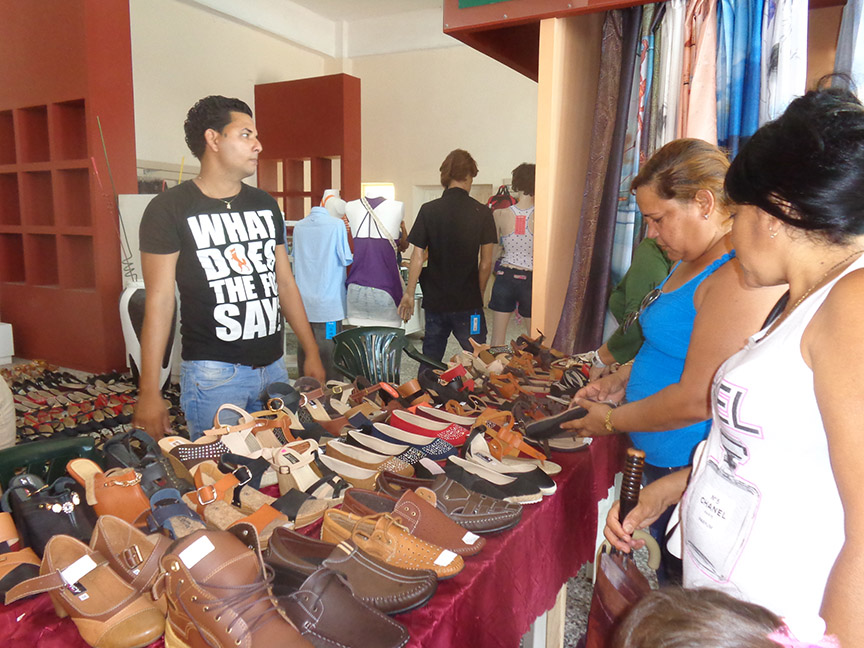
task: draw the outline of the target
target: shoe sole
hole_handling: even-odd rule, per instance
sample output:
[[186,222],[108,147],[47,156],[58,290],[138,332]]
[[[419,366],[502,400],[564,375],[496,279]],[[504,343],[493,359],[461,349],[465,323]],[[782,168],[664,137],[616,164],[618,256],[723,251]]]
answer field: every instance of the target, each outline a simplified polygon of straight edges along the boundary
[[172,624],[171,625],[170,621],[166,623],[164,637],[165,648],[193,648],[190,644],[186,643],[179,638],[174,631]]

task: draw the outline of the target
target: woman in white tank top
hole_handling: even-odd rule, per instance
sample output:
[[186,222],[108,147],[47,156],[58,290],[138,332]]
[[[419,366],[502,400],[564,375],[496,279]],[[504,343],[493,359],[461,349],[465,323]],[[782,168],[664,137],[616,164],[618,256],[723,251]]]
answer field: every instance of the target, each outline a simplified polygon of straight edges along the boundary
[[742,148],[725,178],[728,194],[737,203],[732,236],[746,283],[759,286],[789,284],[787,298],[779,303],[773,320],[717,371],[712,388],[713,419],[711,432],[692,467],[646,486],[638,506],[619,525],[616,506],[607,518],[606,537],[625,552],[635,545],[630,532],[651,522],[662,507],[680,501],[685,587],[713,587],[767,608],[781,616],[797,639],[815,643],[826,631],[837,636],[842,646],[864,646],[864,617],[859,606],[864,584],[864,489],[859,484],[864,463],[862,416],[864,406],[864,106],[846,89],[814,91],[792,102],[782,117],[762,127]]
[[506,333],[511,315],[517,309],[524,321],[527,332],[531,335],[531,321],[533,269],[535,164],[522,163],[512,171],[511,189],[519,195],[518,202],[510,207],[493,211],[501,252],[499,261],[494,270],[494,282],[488,307],[493,313],[492,346],[506,345]]

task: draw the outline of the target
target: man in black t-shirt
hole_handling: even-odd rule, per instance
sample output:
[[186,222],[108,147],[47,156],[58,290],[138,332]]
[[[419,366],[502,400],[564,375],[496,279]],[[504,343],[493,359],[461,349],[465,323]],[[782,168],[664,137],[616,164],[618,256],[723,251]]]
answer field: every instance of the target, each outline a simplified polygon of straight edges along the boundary
[[139,396],[133,423],[157,439],[172,432],[157,378],[173,318],[175,279],[180,295],[182,362],[181,375],[181,403],[193,441],[213,425],[213,417],[221,404],[231,403],[248,410],[263,410],[262,393],[269,383],[288,380],[282,355],[284,341],[283,312],[307,355],[303,373],[323,381],[326,377],[286,253],[284,224],[277,202],[268,194],[241,181],[255,172],[261,147],[249,107],[242,100],[213,96],[202,99],[191,108],[184,125],[187,145],[201,163],[200,175],[155,197],[145,211],[140,228],[140,245],[146,296],[141,345],[142,363]]
[[[456,149],[446,157],[440,168],[441,183],[445,190],[440,198],[422,205],[408,238],[409,243],[415,246],[412,254],[407,285],[399,307],[400,316],[407,322],[414,310],[414,294],[418,278],[423,292],[423,306],[425,313],[425,331],[422,353],[440,362],[444,355],[448,338],[451,332],[465,350],[472,351],[469,336],[479,343],[485,343],[487,333],[482,297],[491,272],[493,248],[498,238],[493,216],[489,208],[470,197],[469,192],[478,170],[476,163],[467,151]],[[424,256],[428,252],[428,264],[423,268]]]

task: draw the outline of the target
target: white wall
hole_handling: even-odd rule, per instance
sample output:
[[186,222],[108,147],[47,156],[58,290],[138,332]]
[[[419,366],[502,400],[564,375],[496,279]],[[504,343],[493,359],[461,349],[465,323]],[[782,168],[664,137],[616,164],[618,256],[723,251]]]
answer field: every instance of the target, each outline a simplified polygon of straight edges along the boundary
[[[337,59],[302,47],[193,4],[175,0],[130,0],[137,156],[140,167],[155,164],[176,171],[185,158],[184,179],[197,170],[197,164],[184,144],[182,124],[186,111],[199,98],[213,93],[239,97],[253,106],[254,85],[342,72],[361,78],[362,154],[363,182],[394,182],[398,199],[406,203],[406,221],[412,223],[420,203],[429,195],[417,187],[439,185],[438,168],[449,150],[465,147],[476,158],[480,171],[474,183],[497,188],[520,162],[535,162],[537,111],[537,87],[534,82],[464,45],[437,33],[422,43],[427,47],[439,38],[450,47]],[[429,30],[441,29],[440,23],[424,20]]]
[[520,162],[535,162],[537,111],[537,85],[533,81],[464,45],[454,47],[356,58],[351,61],[351,73],[361,78],[362,106],[362,173],[364,182],[395,182],[397,199],[406,203],[406,220],[411,224],[420,205],[414,203],[413,190],[416,185],[439,186],[439,166],[449,151],[456,148],[468,149],[480,168],[474,184],[500,185]]
[[185,156],[186,169],[197,170],[197,162],[185,146],[183,131],[184,115],[197,99],[212,94],[238,97],[254,108],[254,85],[333,73],[336,62],[330,57],[310,51],[259,30],[238,23],[194,5],[185,4],[176,0],[130,0],[130,9],[137,158],[141,167],[155,161],[177,169]]

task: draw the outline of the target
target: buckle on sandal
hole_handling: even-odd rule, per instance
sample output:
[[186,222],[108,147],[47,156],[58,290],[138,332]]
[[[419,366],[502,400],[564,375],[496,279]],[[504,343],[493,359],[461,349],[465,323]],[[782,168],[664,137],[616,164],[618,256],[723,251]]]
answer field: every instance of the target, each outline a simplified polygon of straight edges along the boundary
[[[195,492],[196,499],[201,506],[205,506],[216,501],[218,497],[216,489],[211,484],[197,488]],[[202,500],[202,495],[209,498],[205,500]]]
[[242,486],[250,482],[252,478],[252,474],[250,469],[246,465],[242,465],[237,468],[230,473],[239,481],[238,486]]
[[267,400],[267,406],[269,410],[273,411],[277,411],[281,410],[285,407],[284,400],[280,397],[275,397]]

